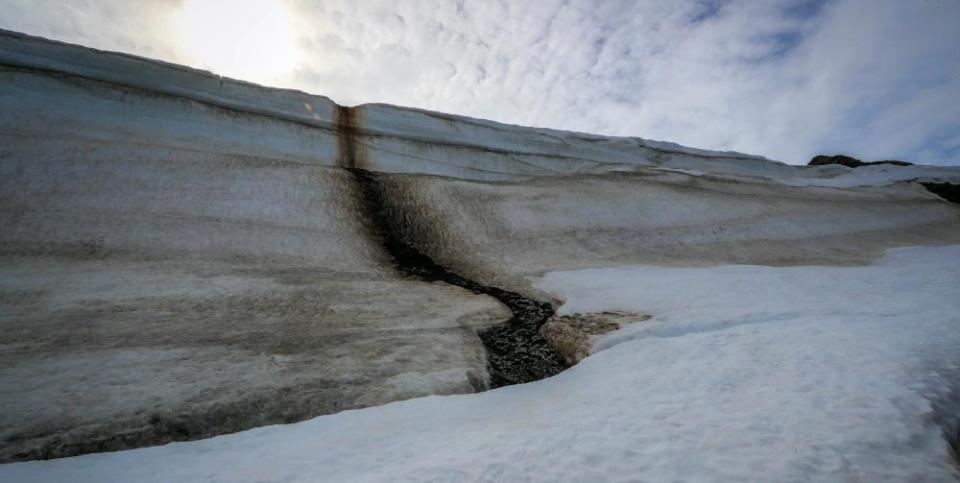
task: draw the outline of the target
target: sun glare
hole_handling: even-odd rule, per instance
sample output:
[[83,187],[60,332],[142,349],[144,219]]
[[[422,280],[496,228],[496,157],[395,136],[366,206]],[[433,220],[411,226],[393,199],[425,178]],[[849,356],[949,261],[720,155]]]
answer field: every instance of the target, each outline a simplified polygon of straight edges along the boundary
[[297,60],[296,45],[296,21],[283,0],[185,0],[177,19],[177,41],[187,62],[194,66],[210,70],[222,75],[265,84],[276,84],[295,68]]

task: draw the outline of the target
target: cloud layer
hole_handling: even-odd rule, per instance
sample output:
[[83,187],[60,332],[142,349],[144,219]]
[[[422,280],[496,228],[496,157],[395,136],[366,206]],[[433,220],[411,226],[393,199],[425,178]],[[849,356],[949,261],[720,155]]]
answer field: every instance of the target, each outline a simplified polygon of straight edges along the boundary
[[[519,124],[666,140],[697,147],[741,151],[799,164],[819,153],[845,153],[868,159],[897,158],[935,164],[960,164],[960,2],[953,0],[899,0],[639,1],[617,0],[460,1],[280,0],[293,20],[290,31],[262,30],[255,25],[233,30],[238,46],[250,44],[250,37],[274,40],[277,35],[292,36],[297,62],[284,73],[243,73],[250,80],[327,95],[343,105],[381,101]],[[181,0],[0,0],[0,27],[111,50],[118,50],[218,70],[216,60],[192,57],[178,30],[184,5]],[[236,2],[224,0],[224,11]]]

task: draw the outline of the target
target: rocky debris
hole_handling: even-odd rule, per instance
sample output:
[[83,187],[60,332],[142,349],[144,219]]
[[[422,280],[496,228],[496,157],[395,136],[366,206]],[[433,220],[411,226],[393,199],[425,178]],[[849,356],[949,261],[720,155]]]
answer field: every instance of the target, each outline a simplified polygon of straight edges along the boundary
[[569,367],[560,356],[543,338],[538,331],[545,321],[554,314],[554,309],[549,303],[532,300],[518,293],[480,283],[464,277],[447,267],[441,265],[406,241],[403,236],[401,224],[417,223],[416,216],[397,207],[377,173],[355,168],[347,168],[354,178],[362,211],[372,238],[378,242],[390,258],[397,271],[406,276],[429,282],[440,281],[464,288],[476,294],[490,295],[507,307],[514,314],[506,323],[483,330],[478,334],[487,351],[491,388],[530,382],[554,375]]
[[[385,185],[382,175],[363,168],[369,163],[357,140],[361,133],[359,112],[350,108],[338,108],[336,118],[340,156],[339,164],[351,174],[360,210],[368,237],[379,244],[396,270],[405,276],[429,282],[439,281],[460,287],[475,293],[491,296],[507,307],[514,314],[506,323],[480,331],[478,335],[486,349],[490,379],[489,386],[493,388],[514,384],[530,382],[554,375],[569,367],[560,356],[540,335],[539,329],[555,312],[551,304],[530,299],[518,293],[492,286],[484,285],[475,280],[469,279],[436,261],[405,236],[413,225],[424,225],[423,221],[417,212],[405,208],[397,198],[399,194]],[[434,234],[428,229],[414,230],[420,233],[419,245],[432,246]]]
[[620,312],[604,311],[599,313],[577,314],[565,316],[555,316],[548,320],[540,329],[540,334],[561,356],[567,364],[574,365],[589,355],[591,348],[591,338],[620,329],[624,324],[648,320],[652,317],[648,315]]
[[920,184],[924,186],[927,190],[950,202],[960,204],[960,184],[949,183],[921,182]]
[[534,301],[510,292],[494,289],[503,292],[506,297],[494,296],[510,308],[514,315],[507,323],[484,330],[479,335],[487,351],[490,376],[490,384],[492,388],[535,381],[558,374],[570,366],[556,349],[541,335],[540,329],[555,312],[550,304]]
[[897,160],[884,160],[869,162],[865,162],[849,156],[843,155],[834,155],[830,156],[824,155],[817,155],[807,164],[810,166],[817,166],[837,164],[852,168],[856,168],[864,166],[888,164],[898,166],[911,166],[913,163]]

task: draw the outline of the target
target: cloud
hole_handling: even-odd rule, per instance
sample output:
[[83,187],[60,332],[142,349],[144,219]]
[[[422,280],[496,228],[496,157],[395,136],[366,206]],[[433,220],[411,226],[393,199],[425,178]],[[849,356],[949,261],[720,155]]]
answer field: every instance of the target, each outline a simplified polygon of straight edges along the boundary
[[[952,0],[905,2],[897,0],[644,1],[550,0],[519,2],[503,0],[417,1],[283,0],[296,19],[297,66],[270,83],[326,95],[344,104],[380,102],[412,106],[520,124],[667,140],[702,148],[731,149],[801,164],[817,153],[846,153],[869,159],[898,158],[938,164],[960,164],[960,110],[953,106],[960,97],[960,31],[954,24],[960,16],[960,3]],[[6,12],[0,26],[59,39],[197,65],[171,39],[179,0],[115,1],[0,0],[0,10]]]

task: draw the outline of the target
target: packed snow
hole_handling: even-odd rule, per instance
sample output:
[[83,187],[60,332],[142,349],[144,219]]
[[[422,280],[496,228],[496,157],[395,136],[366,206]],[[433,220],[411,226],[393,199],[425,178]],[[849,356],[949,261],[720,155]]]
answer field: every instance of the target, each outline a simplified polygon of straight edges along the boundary
[[428,397],[320,417],[297,424],[265,427],[205,440],[127,451],[0,466],[1,481],[177,481],[951,481],[957,474],[932,405],[957,396],[960,351],[960,246],[895,249],[869,267],[778,267],[738,265],[692,268],[630,266],[549,273],[535,283],[565,300],[560,313],[584,313],[613,310],[652,314],[653,320],[635,323],[596,342],[593,354],[574,368],[547,380],[470,395]]

